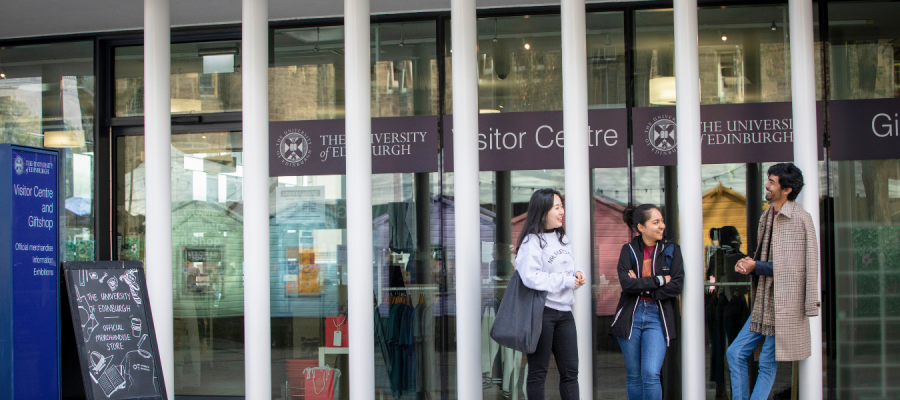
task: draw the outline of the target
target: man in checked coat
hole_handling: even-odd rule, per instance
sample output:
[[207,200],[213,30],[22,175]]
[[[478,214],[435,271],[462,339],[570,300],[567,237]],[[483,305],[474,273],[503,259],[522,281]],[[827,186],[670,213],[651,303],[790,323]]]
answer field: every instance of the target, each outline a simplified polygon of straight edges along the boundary
[[[768,168],[765,198],[771,205],[761,216],[758,230],[760,241],[754,256],[741,259],[735,267],[736,272],[752,275],[751,298],[751,316],[727,351],[727,358],[731,371],[733,400],[752,400],[767,399],[773,385],[778,361],[796,361],[810,357],[811,351],[809,317],[818,315],[820,304],[818,297],[818,254],[817,237],[812,218],[795,200],[804,185],[802,172],[792,163],[780,163]],[[749,397],[749,382],[747,360],[761,342],[762,347],[759,357],[759,373],[752,397]]]

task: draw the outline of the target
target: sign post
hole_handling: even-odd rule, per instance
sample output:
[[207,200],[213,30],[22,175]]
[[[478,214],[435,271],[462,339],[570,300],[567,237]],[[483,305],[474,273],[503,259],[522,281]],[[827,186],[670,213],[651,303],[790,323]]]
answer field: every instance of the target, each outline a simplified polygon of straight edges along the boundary
[[62,205],[59,180],[60,174],[58,151],[6,144],[0,146],[0,328],[0,382],[0,398],[17,399],[60,399],[59,273],[59,211]]

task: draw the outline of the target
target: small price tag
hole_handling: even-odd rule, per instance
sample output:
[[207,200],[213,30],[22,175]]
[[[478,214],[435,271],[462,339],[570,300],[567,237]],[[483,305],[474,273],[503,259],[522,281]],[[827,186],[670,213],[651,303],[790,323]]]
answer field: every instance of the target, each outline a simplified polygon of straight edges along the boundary
[[342,333],[339,329],[334,332],[334,346],[339,348],[342,344]]

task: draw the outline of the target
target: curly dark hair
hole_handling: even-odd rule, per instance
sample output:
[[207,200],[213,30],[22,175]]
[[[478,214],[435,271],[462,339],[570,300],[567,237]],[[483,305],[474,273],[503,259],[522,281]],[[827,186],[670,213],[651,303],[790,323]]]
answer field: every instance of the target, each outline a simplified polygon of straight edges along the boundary
[[779,178],[779,185],[784,189],[789,188],[793,189],[788,194],[788,200],[793,201],[797,198],[804,185],[804,179],[801,170],[792,163],[778,163],[770,167],[767,172],[767,176],[774,175]]

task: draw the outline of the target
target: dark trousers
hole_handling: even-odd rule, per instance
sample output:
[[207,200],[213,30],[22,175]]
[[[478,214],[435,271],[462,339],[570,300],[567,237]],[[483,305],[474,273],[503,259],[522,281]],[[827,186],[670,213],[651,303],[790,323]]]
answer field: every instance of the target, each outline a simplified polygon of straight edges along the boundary
[[575,323],[571,311],[560,311],[545,307],[543,313],[542,330],[536,350],[533,354],[527,355],[528,366],[527,393],[529,400],[543,400],[545,396],[545,382],[551,356],[551,352],[555,357],[560,376],[559,392],[561,400],[579,400],[577,335]]

